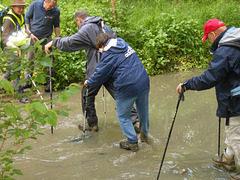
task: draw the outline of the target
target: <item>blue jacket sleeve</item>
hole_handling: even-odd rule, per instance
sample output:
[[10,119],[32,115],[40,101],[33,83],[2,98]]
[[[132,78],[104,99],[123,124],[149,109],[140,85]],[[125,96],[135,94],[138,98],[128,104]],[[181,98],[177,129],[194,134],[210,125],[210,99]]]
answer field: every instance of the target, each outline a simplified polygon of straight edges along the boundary
[[201,75],[196,77],[194,77],[184,82],[185,85],[187,90],[196,90],[200,91],[201,90],[209,89],[217,85],[222,79],[226,77],[229,72],[229,67],[228,63],[229,57],[230,56],[226,55],[226,51],[220,50],[222,49],[220,46],[214,54],[214,56],[210,63],[210,67]]
[[54,28],[56,28],[60,27],[60,11],[57,11],[57,14],[55,19],[54,20],[54,24],[53,22]]
[[25,24],[30,24],[30,20],[33,18],[34,4],[33,2],[28,9],[25,16]]
[[113,73],[115,69],[114,63],[113,59],[109,58],[106,59],[101,61],[100,62],[96,68],[95,72],[94,73],[87,81],[89,86],[93,88],[101,85],[108,80]]

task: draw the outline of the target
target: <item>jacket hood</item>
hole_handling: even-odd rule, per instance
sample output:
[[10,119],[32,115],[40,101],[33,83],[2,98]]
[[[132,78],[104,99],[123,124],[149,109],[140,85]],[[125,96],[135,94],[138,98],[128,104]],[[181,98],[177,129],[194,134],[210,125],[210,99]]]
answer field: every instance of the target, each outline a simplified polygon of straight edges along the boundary
[[96,24],[100,22],[101,20],[102,22],[102,18],[100,17],[95,16],[91,17],[88,17],[85,19],[84,20],[80,26],[81,27],[85,25],[86,24],[91,23],[95,23]]
[[117,38],[113,39],[108,40],[108,42],[107,42],[105,47],[103,51],[111,53],[121,53],[125,52],[129,53],[127,51],[130,49],[135,52],[123,39],[119,38]]
[[231,46],[235,46],[239,48],[240,48],[240,28],[237,28],[233,27],[228,30],[226,32],[219,42],[219,46],[224,46],[226,45]]

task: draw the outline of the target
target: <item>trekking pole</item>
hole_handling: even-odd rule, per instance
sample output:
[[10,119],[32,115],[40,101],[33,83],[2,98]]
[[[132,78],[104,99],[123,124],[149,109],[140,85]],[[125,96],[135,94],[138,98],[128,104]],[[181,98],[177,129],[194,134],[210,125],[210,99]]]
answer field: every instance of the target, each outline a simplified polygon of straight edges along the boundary
[[218,138],[218,156],[220,156],[220,141],[221,127],[221,117],[219,117],[219,125]]
[[[29,77],[32,82],[32,83],[34,86],[35,88],[36,86],[36,85],[32,78],[30,74],[28,74]],[[37,89],[36,88],[38,95],[39,93],[39,95],[42,101],[43,100],[44,100],[39,90]],[[49,109],[45,102],[44,103],[44,104],[47,110],[49,110]],[[53,126],[51,126],[51,131],[53,135]],[[52,104],[51,107],[52,109]]]
[[[36,86],[36,85],[32,78],[30,74],[28,74],[29,77],[32,82],[32,83],[34,86],[35,88]],[[44,100],[39,90],[37,89],[36,88],[38,95],[39,93],[39,97],[40,95],[41,100]],[[48,111],[48,107],[44,101],[44,104]]]
[[103,90],[104,104],[104,111],[105,117],[104,126],[106,123],[106,91],[104,86],[103,85]]
[[157,179],[158,180],[161,172],[162,167],[164,160],[168,145],[171,135],[173,128],[173,127],[176,117],[179,106],[181,100],[184,101],[184,89],[182,85],[182,90],[181,94],[179,94],[178,100],[174,116],[172,120],[172,122],[170,130],[167,141],[166,145],[162,159],[160,167],[158,174]]
[[84,127],[86,127],[87,113],[87,106],[88,92],[88,88],[87,86],[86,92],[86,96],[85,105],[84,118],[84,122],[83,133],[85,137],[85,132],[86,128]]
[[[51,109],[53,109],[52,95],[52,70],[50,66],[49,68],[50,82],[50,93],[51,105]],[[53,135],[53,126],[51,126],[51,132]],[[51,56],[52,62],[53,63],[54,59],[53,61],[53,56]]]

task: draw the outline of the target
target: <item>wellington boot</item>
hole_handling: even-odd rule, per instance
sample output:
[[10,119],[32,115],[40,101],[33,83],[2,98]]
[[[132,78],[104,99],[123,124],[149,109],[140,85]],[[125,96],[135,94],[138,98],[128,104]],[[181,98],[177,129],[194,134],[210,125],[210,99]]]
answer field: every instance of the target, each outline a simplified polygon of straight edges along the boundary
[[142,132],[140,132],[140,136],[141,142],[143,142],[148,143],[149,141],[148,136],[147,136]]
[[120,148],[133,151],[134,152],[138,151],[138,144],[136,143],[130,143],[127,141],[121,141],[120,144]]
[[233,173],[232,174],[231,173],[229,177],[230,179],[231,180],[240,180],[240,173]]
[[213,165],[217,168],[222,169],[229,171],[234,171],[236,168],[234,159],[234,155],[228,156],[224,151],[221,156],[213,159],[212,160]]

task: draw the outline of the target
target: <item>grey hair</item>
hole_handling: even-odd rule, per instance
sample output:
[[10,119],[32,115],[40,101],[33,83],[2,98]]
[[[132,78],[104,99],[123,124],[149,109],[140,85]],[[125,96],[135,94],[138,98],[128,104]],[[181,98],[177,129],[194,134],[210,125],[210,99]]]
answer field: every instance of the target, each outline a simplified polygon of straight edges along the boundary
[[83,10],[80,10],[76,12],[74,17],[75,21],[77,18],[83,19],[83,20],[88,17],[88,13],[87,12]]

